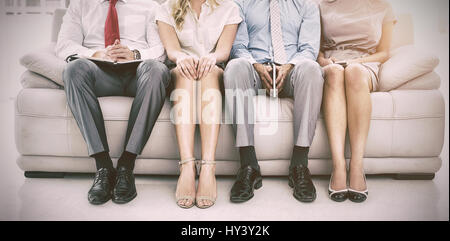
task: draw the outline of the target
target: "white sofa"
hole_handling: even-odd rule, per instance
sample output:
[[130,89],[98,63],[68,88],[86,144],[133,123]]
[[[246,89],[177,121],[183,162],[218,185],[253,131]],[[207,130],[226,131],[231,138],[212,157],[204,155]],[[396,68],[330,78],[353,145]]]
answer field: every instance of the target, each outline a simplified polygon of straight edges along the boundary
[[[434,61],[430,66],[409,80],[387,72],[397,70],[396,66],[383,66],[381,76],[381,90],[386,92],[372,93],[373,107],[372,121],[365,154],[365,170],[367,174],[390,174],[403,179],[432,179],[441,166],[440,156],[444,139],[445,108],[443,98],[439,90],[440,78],[432,69],[437,65],[436,60],[431,57]],[[28,68],[21,80],[24,87],[17,96],[15,118],[16,145],[20,154],[17,163],[27,177],[62,177],[66,173],[90,173],[95,171],[95,163],[88,155],[86,145],[66,103],[66,99],[61,80],[61,71],[65,64],[62,60],[55,59],[53,43],[47,47],[25,56],[21,59],[21,63]],[[260,111],[257,113],[256,136],[256,148],[263,175],[286,175],[293,144],[292,100],[282,99],[277,101],[279,106],[278,117],[268,116]],[[177,174],[179,155],[174,127],[170,121],[170,104],[167,100],[142,155],[138,157],[135,170],[136,174],[157,174],[168,175]],[[116,158],[121,154],[132,98],[122,97],[103,97],[100,101],[106,125],[107,135],[112,157]],[[217,148],[217,175],[234,175],[239,167],[239,156],[234,144],[233,132],[230,125],[222,125]],[[324,122],[321,117],[317,126],[315,138],[310,151],[310,169],[313,175],[328,175],[331,170],[330,154]],[[413,29],[410,15],[398,16],[399,21],[395,29],[394,38],[393,54],[405,54],[412,48],[403,46],[413,44]],[[275,134],[267,136],[258,134],[258,130],[264,126],[273,122],[278,122],[278,129]],[[57,10],[54,17],[52,41],[56,40],[64,10]],[[196,157],[200,159],[199,136],[197,132],[196,145]],[[411,71],[404,70],[407,79]],[[263,97],[258,97],[260,104]]]

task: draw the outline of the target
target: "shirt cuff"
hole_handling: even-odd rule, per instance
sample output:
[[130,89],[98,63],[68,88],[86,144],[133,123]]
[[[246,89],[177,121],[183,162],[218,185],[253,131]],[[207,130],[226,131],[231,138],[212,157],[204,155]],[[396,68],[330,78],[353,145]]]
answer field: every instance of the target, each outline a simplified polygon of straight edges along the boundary
[[141,60],[153,59],[162,62],[164,62],[166,55],[165,57],[165,53],[163,50],[162,54],[157,55],[158,50],[152,49],[141,49],[137,48],[141,56]]
[[153,59],[154,58],[148,50],[149,49],[139,49],[138,47],[137,51],[138,50],[141,56],[141,60]]

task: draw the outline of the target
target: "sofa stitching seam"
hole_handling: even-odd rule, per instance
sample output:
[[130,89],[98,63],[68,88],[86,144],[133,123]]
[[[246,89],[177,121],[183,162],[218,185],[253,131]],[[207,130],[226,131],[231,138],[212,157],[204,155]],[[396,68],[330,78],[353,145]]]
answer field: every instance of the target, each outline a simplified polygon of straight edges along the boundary
[[[394,135],[394,131],[395,119],[393,123],[391,123],[391,134],[390,153],[389,151],[391,157],[393,154]],[[389,96],[391,97],[392,109],[392,115],[393,117],[396,113],[396,107],[394,98],[391,92],[388,92]]]

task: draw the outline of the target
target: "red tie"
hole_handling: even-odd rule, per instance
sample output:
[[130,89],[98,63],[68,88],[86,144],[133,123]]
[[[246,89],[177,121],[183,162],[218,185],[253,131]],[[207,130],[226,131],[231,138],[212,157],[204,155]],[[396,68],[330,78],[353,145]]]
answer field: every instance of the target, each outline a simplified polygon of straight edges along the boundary
[[116,8],[115,6],[118,0],[110,0],[110,3],[108,13],[105,24],[105,30],[104,34],[105,40],[105,48],[114,43],[116,39],[120,40],[119,26],[118,21],[118,17],[117,13]]

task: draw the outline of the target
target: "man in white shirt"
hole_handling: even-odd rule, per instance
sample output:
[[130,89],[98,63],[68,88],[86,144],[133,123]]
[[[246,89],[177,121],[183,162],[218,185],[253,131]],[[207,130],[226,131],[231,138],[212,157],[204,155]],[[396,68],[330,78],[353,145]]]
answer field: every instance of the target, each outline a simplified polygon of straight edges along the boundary
[[[97,64],[85,58],[80,58],[69,63],[64,70],[63,77],[68,104],[87,144],[89,155],[95,158],[97,171],[94,182],[88,194],[88,201],[93,204],[102,204],[111,199],[116,203],[126,203],[137,197],[133,172],[136,156],[140,154],[150,135],[153,127],[162,108],[166,95],[166,89],[170,81],[170,73],[166,66],[162,63],[165,59],[164,49],[159,37],[154,19],[155,12],[158,6],[156,2],[145,0],[72,0],[63,21],[56,46],[56,54],[63,59],[70,60],[73,55],[98,58],[120,62],[140,59],[144,60],[137,66],[133,65],[115,66]],[[122,96],[135,97],[131,108],[123,153],[119,159],[117,169],[114,169],[110,156],[101,109],[97,98],[104,96]]]

